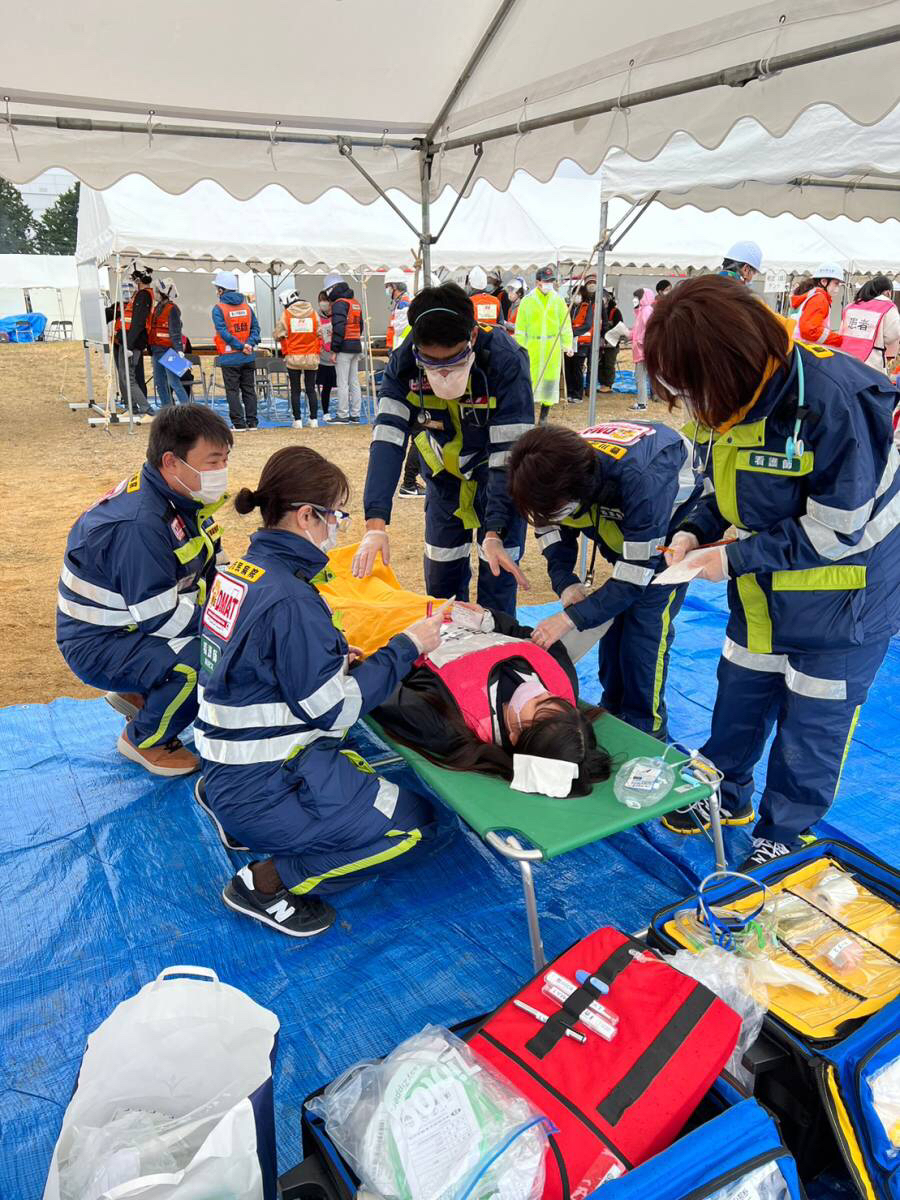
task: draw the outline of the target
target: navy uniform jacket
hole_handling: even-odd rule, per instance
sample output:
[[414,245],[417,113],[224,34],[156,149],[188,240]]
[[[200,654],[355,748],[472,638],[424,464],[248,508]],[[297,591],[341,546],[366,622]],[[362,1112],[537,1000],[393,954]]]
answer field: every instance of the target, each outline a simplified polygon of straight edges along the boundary
[[79,517],[70,532],[59,582],[56,642],[61,646],[76,639],[116,636],[137,631],[163,640],[176,654],[198,632],[201,611],[221,553],[219,528],[212,514],[225,500],[206,506],[169,488],[157,469],[146,463],[139,473],[119,485]]
[[[897,470],[900,455],[893,441],[891,417],[898,393],[887,377],[850,356],[796,342],[788,368],[775,371],[741,421],[723,433],[714,433],[707,471],[715,491],[699,499],[682,523],[704,543],[717,540],[734,524],[740,541],[728,547],[730,617],[727,636],[752,653],[850,649],[868,639],[893,635],[900,625],[900,481]],[[805,449],[789,463],[785,443],[795,428],[802,376],[803,399],[800,434]],[[711,433],[705,429],[697,434],[697,455],[705,459]]]
[[575,572],[579,534],[584,533],[614,567],[612,577],[586,599],[564,610],[579,630],[606,625],[633,604],[665,563],[658,547],[666,544],[671,530],[677,529],[687,505],[699,494],[701,486],[691,466],[689,446],[680,433],[661,423],[625,421],[596,426],[601,431],[589,439],[595,450],[594,477],[589,497],[579,497],[582,506],[576,513],[556,524],[535,529],[546,560],[551,582],[558,595],[580,579]]
[[403,466],[408,438],[418,413],[425,415],[425,429],[415,440],[431,474],[438,475],[443,471],[460,480],[475,480],[486,488],[484,528],[502,534],[517,516],[507,489],[507,464],[513,441],[534,426],[534,405],[527,354],[503,329],[478,330],[475,345],[476,356],[467,393],[461,400],[443,400],[433,395],[414,358],[411,336],[391,355],[381,387],[364,493],[365,517],[390,521],[392,502]]

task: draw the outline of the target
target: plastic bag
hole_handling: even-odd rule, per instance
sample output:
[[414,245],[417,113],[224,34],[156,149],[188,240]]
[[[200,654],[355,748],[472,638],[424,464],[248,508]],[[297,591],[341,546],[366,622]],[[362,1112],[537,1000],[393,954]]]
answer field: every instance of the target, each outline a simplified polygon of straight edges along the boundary
[[768,1006],[767,990],[755,979],[753,962],[715,946],[711,946],[698,953],[682,950],[677,951],[670,964],[682,973],[697,980],[720,998],[741,1017],[741,1031],[737,1045],[726,1067],[733,1076],[752,1090],[754,1076],[742,1064],[743,1055],[756,1040],[759,1035]]
[[868,1081],[872,1096],[873,1105],[892,1147],[891,1157],[900,1155],[900,1057],[876,1071]]
[[674,769],[661,758],[638,757],[629,760],[620,767],[614,780],[614,793],[618,801],[629,808],[638,809],[655,805],[668,795],[675,781]]
[[860,897],[859,888],[847,872],[834,866],[829,866],[812,880],[808,885],[796,884],[793,889],[797,895],[809,901],[809,903],[836,918],[840,918],[843,910]]
[[308,1104],[324,1120],[328,1134],[362,1181],[363,1187],[388,1200],[473,1200],[499,1193],[503,1200],[538,1200],[543,1192],[547,1137],[544,1119],[464,1043],[441,1027],[429,1026],[397,1047],[382,1062],[363,1062],[349,1069]]
[[111,1189],[138,1178],[181,1170],[188,1164],[204,1138],[189,1145],[178,1126],[167,1114],[152,1110],[127,1109],[116,1112],[106,1125],[74,1127],[68,1157],[60,1163],[60,1200],[98,1200]]
[[780,1168],[777,1162],[769,1162],[739,1177],[710,1195],[706,1200],[790,1200],[790,1191]]

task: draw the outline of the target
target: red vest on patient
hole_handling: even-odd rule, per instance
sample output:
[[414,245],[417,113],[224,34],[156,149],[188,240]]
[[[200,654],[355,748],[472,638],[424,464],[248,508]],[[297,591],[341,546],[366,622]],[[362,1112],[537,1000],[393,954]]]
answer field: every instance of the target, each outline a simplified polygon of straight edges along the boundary
[[[427,655],[421,662],[438,676],[456,701],[466,725],[485,743],[493,742],[492,714],[488,687],[490,675],[495,666],[508,659],[521,658],[526,660],[550,693],[574,704],[576,699],[573,687],[566,672],[549,652],[526,640],[504,638],[499,644],[487,645],[438,666]],[[482,635],[493,641],[497,635]]]

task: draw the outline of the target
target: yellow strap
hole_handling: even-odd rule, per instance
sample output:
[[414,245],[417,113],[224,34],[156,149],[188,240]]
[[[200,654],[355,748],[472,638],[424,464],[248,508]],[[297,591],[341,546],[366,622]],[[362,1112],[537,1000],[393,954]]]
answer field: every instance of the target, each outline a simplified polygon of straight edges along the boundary
[[772,623],[765,594],[754,574],[745,574],[737,577],[736,584],[739,597],[744,611],[747,629],[747,649],[753,653],[772,654]]
[[460,503],[454,514],[462,523],[466,530],[477,530],[480,526],[480,521],[475,510],[474,504],[477,488],[475,481],[471,480],[461,480],[460,485]]
[[423,431],[415,436],[414,442],[423,460],[432,472],[432,474],[438,474],[444,469],[444,465],[437,455],[428,438],[427,433]]
[[326,872],[319,876],[309,878],[289,890],[295,894],[303,895],[312,891],[322,883],[328,880],[340,878],[349,874],[379,866],[402,855],[413,848],[421,841],[422,835],[418,828],[408,832],[392,830],[385,836],[403,839],[387,850],[341,866]]
[[373,775],[376,773],[374,768],[365,760],[365,758],[355,751],[348,749],[344,749],[338,752],[348,759],[360,772]]
[[598,508],[595,504],[590,508],[589,512],[577,517],[566,517],[559,524],[574,528],[594,530],[605,544],[615,553],[621,555],[624,547],[624,536],[619,526],[611,519],[599,515]]

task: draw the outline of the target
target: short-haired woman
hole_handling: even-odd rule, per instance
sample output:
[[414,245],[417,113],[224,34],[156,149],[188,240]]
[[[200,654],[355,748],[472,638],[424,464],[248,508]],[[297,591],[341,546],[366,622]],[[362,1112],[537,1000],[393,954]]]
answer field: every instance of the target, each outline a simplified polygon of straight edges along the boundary
[[[900,621],[900,479],[890,420],[897,392],[883,375],[844,354],[794,341],[790,327],[746,288],[722,277],[688,279],[658,301],[646,331],[646,363],[655,391],[684,407],[692,421],[690,433],[711,488],[690,510],[671,542],[670,562],[680,561],[688,551],[706,579],[728,581],[729,616],[710,737],[702,751],[724,772],[723,805],[732,823],[752,821],[753,771],[775,727],[752,852],[743,866],[751,868],[788,853],[831,806],[859,712]],[[708,823],[708,808],[702,803],[663,819],[676,832],[691,833]],[[720,540],[732,525],[738,537],[728,545],[702,549]]]
[[267,461],[256,489],[243,488],[234,499],[238,513],[262,512],[263,527],[252,535],[246,555],[218,573],[203,617],[199,711],[195,739],[205,775],[195,794],[229,848],[249,848],[265,857],[240,869],[222,893],[227,906],[290,936],[305,937],[323,932],[334,922],[334,910],[321,897],[357,883],[361,877],[410,860],[432,835],[433,818],[429,803],[418,794],[379,777],[358,755],[340,746],[349,727],[393,693],[420,654],[438,646],[441,614],[419,621],[365,661],[358,662],[314,584],[337,537],[349,488],[343,472],[314,450],[295,446],[279,450]]
[[354,563],[354,573],[362,578],[370,573],[379,553],[389,563],[388,524],[410,434],[421,412],[425,428],[415,437],[425,477],[425,589],[432,595],[468,600],[472,531],[477,531],[479,563],[477,601],[485,607],[515,614],[517,584],[528,585],[517,564],[524,547],[524,525],[507,492],[507,462],[513,442],[533,425],[533,403],[527,356],[503,329],[477,327],[469,296],[457,285],[452,283],[422,289],[408,308],[411,333],[390,358],[381,387],[364,493],[366,532]]

